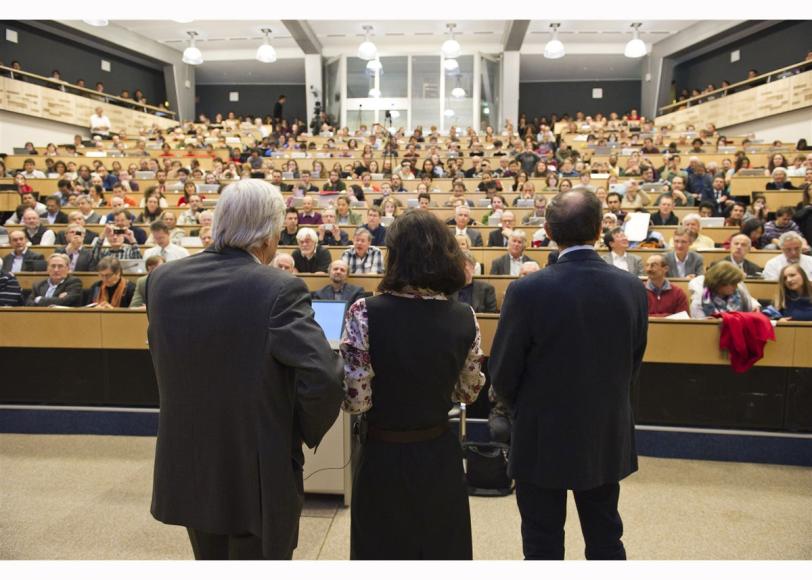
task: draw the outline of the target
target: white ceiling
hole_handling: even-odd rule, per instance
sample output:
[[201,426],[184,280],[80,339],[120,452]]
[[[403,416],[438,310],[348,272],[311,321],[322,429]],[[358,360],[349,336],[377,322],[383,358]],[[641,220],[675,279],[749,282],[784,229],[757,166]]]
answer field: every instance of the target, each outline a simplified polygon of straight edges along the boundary
[[[281,21],[207,20],[179,23],[175,21],[113,20],[112,23],[180,51],[188,44],[187,30],[198,32],[197,45],[204,52],[205,63],[197,68],[197,83],[254,83],[259,82],[304,83],[303,53]],[[550,20],[532,20],[522,45],[521,80],[580,80],[641,79],[640,61],[624,58],[622,48],[631,37],[631,20],[562,20],[558,36],[566,46],[567,56],[556,61],[541,57],[544,45],[551,37]],[[382,55],[412,53],[437,53],[446,36],[446,20],[374,20],[370,21],[306,20],[323,47],[323,55],[352,54],[363,38],[363,25],[372,25],[372,38]],[[507,20],[469,20],[456,22],[455,35],[465,51],[500,52]],[[650,46],[695,24],[695,20],[636,20],[641,23],[640,38]],[[261,28],[271,28],[271,41],[279,57],[277,62],[269,65],[254,61],[255,50],[263,40]]]

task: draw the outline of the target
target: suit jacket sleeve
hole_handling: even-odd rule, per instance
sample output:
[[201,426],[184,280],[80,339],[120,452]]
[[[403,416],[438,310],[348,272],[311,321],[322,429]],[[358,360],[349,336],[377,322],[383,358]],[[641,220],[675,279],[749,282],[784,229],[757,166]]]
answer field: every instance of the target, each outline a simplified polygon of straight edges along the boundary
[[527,314],[528,303],[521,298],[516,290],[518,283],[514,282],[508,286],[491,350],[491,354],[488,365],[492,384],[497,396],[512,406],[515,401],[517,393],[525,368],[527,353],[531,346],[532,339],[530,323],[532,317]]
[[[644,286],[641,283],[637,292],[637,325],[633,355],[633,369],[631,385],[636,383],[640,372],[647,344],[648,322],[648,297]],[[685,303],[687,311],[687,300]]]
[[497,313],[497,301],[496,297],[495,288],[489,284],[485,284],[484,287],[484,297],[483,295],[484,303],[484,313]]
[[503,269],[502,265],[504,261],[501,257],[493,260],[491,266],[490,275],[506,275],[506,273]]
[[295,372],[295,419],[303,441],[310,449],[317,445],[336,419],[343,397],[343,364],[341,358],[332,351],[321,329],[314,319],[310,296],[304,282],[297,278],[291,278],[280,291],[271,309],[268,340],[275,359]]

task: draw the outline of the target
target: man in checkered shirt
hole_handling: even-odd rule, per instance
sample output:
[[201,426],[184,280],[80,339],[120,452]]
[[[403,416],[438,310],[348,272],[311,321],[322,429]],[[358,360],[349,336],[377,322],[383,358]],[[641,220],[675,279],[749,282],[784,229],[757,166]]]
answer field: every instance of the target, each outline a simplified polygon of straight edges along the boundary
[[382,274],[384,270],[382,252],[376,247],[371,245],[372,234],[366,228],[357,228],[354,234],[353,247],[344,252],[341,259],[348,264],[348,273],[352,275],[357,274]]

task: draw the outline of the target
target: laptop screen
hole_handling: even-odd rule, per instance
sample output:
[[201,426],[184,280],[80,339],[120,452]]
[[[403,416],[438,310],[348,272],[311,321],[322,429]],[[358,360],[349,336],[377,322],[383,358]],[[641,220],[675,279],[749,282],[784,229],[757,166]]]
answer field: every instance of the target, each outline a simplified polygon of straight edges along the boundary
[[312,303],[316,322],[320,325],[326,337],[333,348],[337,348],[343,330],[344,322],[344,315],[347,307],[347,303],[343,301],[326,301],[314,300]]

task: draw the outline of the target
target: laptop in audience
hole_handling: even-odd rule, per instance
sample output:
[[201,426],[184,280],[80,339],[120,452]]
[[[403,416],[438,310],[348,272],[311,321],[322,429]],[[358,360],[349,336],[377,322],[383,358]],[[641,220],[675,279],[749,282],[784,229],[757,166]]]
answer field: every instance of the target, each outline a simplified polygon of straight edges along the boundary
[[135,171],[135,180],[150,180],[155,179],[155,172],[151,171]]
[[419,200],[416,198],[409,198],[411,199],[407,199],[406,204],[408,208],[417,208],[419,205]]
[[534,199],[518,199],[517,202],[516,207],[521,208],[533,208],[534,206]]
[[287,172],[282,172],[282,176],[283,180],[290,180],[295,179],[294,173],[293,172],[285,171]]
[[725,223],[725,217],[700,217],[700,224],[702,228],[715,227],[724,227]]
[[24,148],[14,147],[13,150],[13,154],[16,155],[29,155],[29,153],[28,149]]
[[371,179],[376,181],[385,179],[384,178],[384,175],[381,173],[372,173],[371,175]]
[[740,176],[745,177],[743,176],[751,177],[764,176],[764,169],[759,169],[751,168],[749,169],[742,169],[737,172],[735,176]]
[[197,189],[199,193],[207,193],[211,194],[218,193],[220,188],[220,184],[198,184]]
[[145,261],[144,259],[120,259],[119,261],[121,265],[122,272],[126,274],[146,274]]
[[348,302],[335,300],[313,300],[312,305],[315,319],[322,329],[330,345],[333,350],[338,350],[344,326],[345,316],[345,312],[348,306]]

